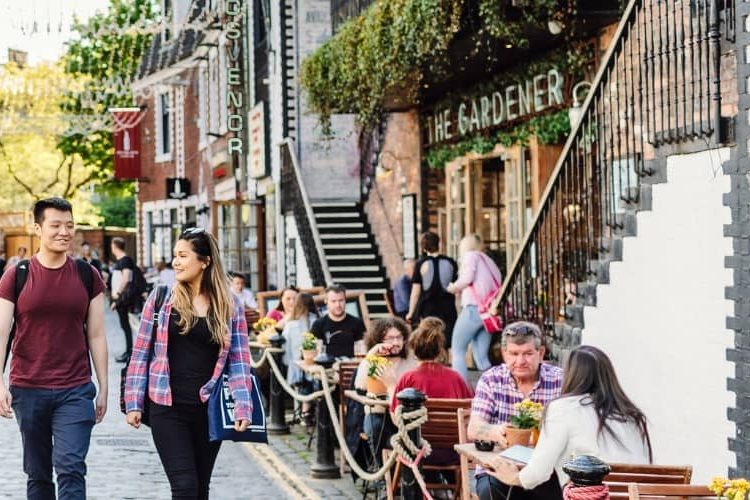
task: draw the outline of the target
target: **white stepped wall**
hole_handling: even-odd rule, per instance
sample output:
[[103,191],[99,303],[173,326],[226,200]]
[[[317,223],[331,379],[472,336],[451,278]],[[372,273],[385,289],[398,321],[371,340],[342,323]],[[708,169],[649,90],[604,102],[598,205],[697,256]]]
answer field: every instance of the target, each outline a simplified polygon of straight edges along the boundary
[[667,163],[667,183],[653,186],[653,210],[638,213],[637,237],[624,239],[623,261],[610,264],[610,285],[599,285],[597,289],[597,307],[586,307],[582,343],[598,346],[610,355],[626,392],[649,418],[655,462],[661,464],[693,464],[694,482],[706,483],[712,475],[726,474],[727,468],[734,465],[734,455],[728,451],[727,438],[734,435],[735,425],[727,419],[727,407],[734,407],[734,395],[726,389],[727,377],[733,377],[734,365],[726,360],[726,349],[733,347],[733,335],[726,327],[726,317],[733,314],[732,303],[724,298],[725,286],[732,286],[732,272],[724,267],[724,257],[732,254],[732,240],[723,236],[723,226],[731,222],[730,209],[723,206],[722,194],[730,190],[730,178],[721,172],[721,163],[729,159],[729,148],[669,157]]

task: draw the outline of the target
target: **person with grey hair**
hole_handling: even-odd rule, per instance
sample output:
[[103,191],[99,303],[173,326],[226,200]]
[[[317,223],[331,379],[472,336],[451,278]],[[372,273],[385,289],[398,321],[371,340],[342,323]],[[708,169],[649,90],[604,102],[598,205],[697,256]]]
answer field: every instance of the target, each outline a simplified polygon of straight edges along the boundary
[[[545,350],[542,333],[538,325],[520,320],[506,326],[501,335],[501,344],[504,363],[493,367],[484,372],[476,387],[467,433],[470,440],[494,441],[502,448],[507,448],[505,430],[511,416],[518,414],[514,405],[527,399],[545,406],[560,396],[563,380],[561,368],[543,362]],[[480,499],[505,498],[500,484],[480,467],[476,467],[477,491]],[[555,486],[556,479],[549,484],[540,485],[542,489]],[[555,498],[543,495],[543,491],[539,490],[540,498]]]

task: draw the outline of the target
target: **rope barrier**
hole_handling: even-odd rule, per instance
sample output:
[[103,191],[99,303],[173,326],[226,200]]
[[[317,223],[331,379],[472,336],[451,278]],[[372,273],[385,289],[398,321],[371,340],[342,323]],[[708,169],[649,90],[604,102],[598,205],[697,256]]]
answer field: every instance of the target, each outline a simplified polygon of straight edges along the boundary
[[610,498],[608,486],[606,485],[588,486],[576,486],[569,482],[564,488],[563,495],[565,500],[607,500]]
[[272,354],[284,352],[283,348],[263,347],[263,356],[256,362],[251,359],[252,368],[258,368],[268,361],[275,376],[284,390],[297,401],[304,402],[310,402],[323,396],[329,413],[334,433],[345,458],[352,471],[365,481],[376,481],[382,478],[397,460],[411,469],[426,499],[432,500],[418,467],[421,461],[432,453],[431,444],[422,438],[419,445],[413,442],[408,433],[427,422],[427,409],[423,407],[411,412],[405,412],[402,406],[397,407],[394,414],[397,431],[390,440],[393,451],[381,468],[374,472],[365,471],[358,464],[349,449],[339,421],[332,395],[335,386],[331,386],[328,373],[322,366],[316,365],[311,374],[320,378],[323,389],[308,395],[302,395],[287,383]]

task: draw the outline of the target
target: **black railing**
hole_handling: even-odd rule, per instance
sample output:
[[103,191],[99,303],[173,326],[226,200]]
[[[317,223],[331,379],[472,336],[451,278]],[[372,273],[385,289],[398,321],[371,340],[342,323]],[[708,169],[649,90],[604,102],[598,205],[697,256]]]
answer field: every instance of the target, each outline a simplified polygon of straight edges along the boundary
[[297,160],[293,141],[288,138],[280,145],[282,162],[281,167],[281,205],[284,212],[290,211],[293,213],[300,241],[304,251],[309,272],[314,286],[325,286],[332,282],[330,273],[324,253],[313,210],[306,192],[300,169]]
[[559,358],[561,341],[554,325],[568,320],[581,324],[581,309],[572,307],[596,279],[598,261],[608,258],[633,215],[632,209],[639,203],[641,178],[653,174],[652,164],[657,146],[682,143],[696,139],[719,142],[718,135],[721,99],[719,73],[720,9],[727,20],[729,11],[725,0],[631,0],[575,123],[540,202],[538,211],[503,284],[501,311],[507,320],[524,319],[543,326],[553,358]]
[[333,34],[337,32],[339,27],[351,19],[355,18],[362,14],[375,0],[331,0],[331,17]]

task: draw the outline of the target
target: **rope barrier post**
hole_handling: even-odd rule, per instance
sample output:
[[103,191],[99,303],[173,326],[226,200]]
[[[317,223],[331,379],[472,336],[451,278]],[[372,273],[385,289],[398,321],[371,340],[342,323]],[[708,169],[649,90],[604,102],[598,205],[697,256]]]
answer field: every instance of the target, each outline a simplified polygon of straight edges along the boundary
[[610,498],[608,488],[603,482],[604,479],[611,470],[609,465],[596,457],[587,455],[581,455],[567,461],[563,465],[563,471],[570,476],[571,482],[565,488],[563,495],[565,500],[606,500]]
[[[316,443],[316,461],[311,467],[311,476],[314,478],[328,479],[341,477],[339,467],[335,464],[334,455],[334,444],[335,436],[333,432],[331,418],[327,409],[325,398],[322,397],[317,399],[316,411],[317,417],[316,432],[317,436]],[[321,366],[324,370],[331,369],[336,359],[324,352],[315,357],[315,363]],[[328,374],[324,371],[321,376],[325,378]]]
[[[278,379],[275,372],[272,371],[270,379],[269,408],[269,422],[267,426],[268,433],[274,435],[290,434],[290,429],[286,422],[285,413],[285,393],[281,383]],[[282,335],[277,334],[269,339],[272,347],[276,349],[281,349],[286,340]],[[281,366],[282,362],[283,352],[274,351],[272,355],[277,366]]]
[[[401,467],[400,478],[400,487],[403,500],[421,500],[423,497],[423,493],[414,473],[410,467]],[[402,406],[404,413],[408,413],[418,410],[423,407],[427,397],[421,392],[413,388],[406,388],[398,393],[396,397]],[[422,442],[421,435],[421,427],[416,427],[408,432],[409,437],[412,442],[418,445]],[[409,424],[413,419],[405,420],[405,424]],[[411,461],[415,460],[416,456],[410,456]]]

